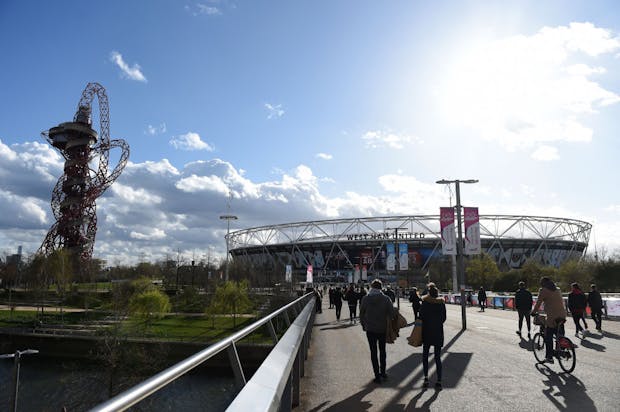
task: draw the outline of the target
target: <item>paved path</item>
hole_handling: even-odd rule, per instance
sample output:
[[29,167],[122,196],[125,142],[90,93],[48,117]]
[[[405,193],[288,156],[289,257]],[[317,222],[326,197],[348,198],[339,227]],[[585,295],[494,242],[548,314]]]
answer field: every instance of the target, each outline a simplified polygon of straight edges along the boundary
[[[422,389],[421,349],[409,346],[406,340],[412,326],[403,329],[395,344],[387,344],[387,367],[388,381],[378,385],[372,382],[373,375],[367,341],[359,323],[352,326],[348,320],[348,307],[343,306],[341,322],[335,320],[335,311],[324,304],[322,315],[317,313],[305,376],[302,380],[301,404],[297,410],[305,412],[326,411],[409,411],[419,410],[512,411],[518,410],[553,411],[620,411],[620,322],[603,321],[604,334],[592,333],[583,342],[574,337],[574,324],[570,318],[566,333],[577,344],[577,365],[573,374],[563,374],[557,362],[549,367],[537,364],[528,342],[520,339],[515,333],[517,322],[517,312],[489,309],[482,314],[477,308],[468,308],[468,329],[462,333],[460,307],[447,304],[448,319],[445,324],[445,344],[442,354],[444,374],[443,380],[444,390]],[[401,301],[402,312],[409,322],[414,319],[409,303]],[[431,386],[435,380],[432,354],[429,359]],[[591,330],[595,323],[588,321]]]

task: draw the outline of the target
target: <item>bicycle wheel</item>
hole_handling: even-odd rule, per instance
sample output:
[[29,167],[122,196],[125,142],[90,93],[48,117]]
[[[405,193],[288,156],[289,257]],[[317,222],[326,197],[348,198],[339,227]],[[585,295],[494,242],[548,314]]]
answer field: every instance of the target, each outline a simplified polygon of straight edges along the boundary
[[536,333],[532,340],[532,348],[535,357],[538,362],[543,362],[545,359],[545,347],[544,336],[540,333]]
[[576,359],[574,346],[572,342],[569,338],[563,337],[558,338],[558,344],[559,348],[556,355],[558,359],[560,366],[562,370],[568,373],[572,372],[574,370],[576,363]]

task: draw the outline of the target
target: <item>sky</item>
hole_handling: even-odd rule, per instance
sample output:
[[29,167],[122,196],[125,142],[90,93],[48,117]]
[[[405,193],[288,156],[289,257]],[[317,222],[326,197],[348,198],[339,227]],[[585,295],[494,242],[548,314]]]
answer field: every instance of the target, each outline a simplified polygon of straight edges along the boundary
[[[98,231],[93,255],[113,265],[160,260],[180,253],[198,260],[225,256],[226,222],[218,218],[227,212],[238,216],[230,230],[309,220],[397,215],[438,214],[440,206],[448,206],[455,197],[446,186],[434,183],[441,179],[478,179],[480,183],[461,186],[461,204],[479,207],[480,213],[561,217],[587,221],[593,225],[588,252],[611,253],[620,250],[620,196],[618,188],[620,93],[620,4],[616,1],[261,1],[241,0],[65,1],[61,2],[2,0],[0,12],[0,255],[13,254],[21,244],[26,254],[36,252],[53,221],[50,205],[52,190],[63,169],[63,159],[41,136],[41,132],[72,119],[85,84],[96,81],[105,87],[109,99],[111,139],[125,139],[132,151],[122,176],[97,201]],[[112,167],[120,154],[111,152]]]

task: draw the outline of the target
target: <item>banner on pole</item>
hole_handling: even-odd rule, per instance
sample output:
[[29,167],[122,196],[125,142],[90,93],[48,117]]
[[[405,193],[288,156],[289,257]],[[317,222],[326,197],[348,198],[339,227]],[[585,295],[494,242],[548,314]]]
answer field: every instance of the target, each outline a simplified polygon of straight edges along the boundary
[[478,207],[464,207],[464,225],[465,239],[464,254],[469,255],[481,254],[481,249],[480,228]]
[[313,282],[313,269],[312,265],[308,265],[307,268],[306,279],[306,283],[308,283],[312,284]]
[[447,255],[457,255],[457,246],[455,230],[454,207],[440,207],[440,228],[441,232],[442,254]]
[[393,243],[388,243],[386,244],[387,256],[387,270],[390,271],[394,271],[395,269],[395,263],[396,259],[395,250],[395,244]]
[[362,281],[366,281],[368,279],[367,266],[363,264],[361,272],[361,277]]
[[360,268],[359,264],[355,264],[354,270],[353,283],[357,283],[360,279]]
[[404,271],[408,270],[408,244],[406,243],[400,243],[399,246],[399,269],[400,271]]
[[292,282],[292,265],[286,265],[285,280],[287,282]]

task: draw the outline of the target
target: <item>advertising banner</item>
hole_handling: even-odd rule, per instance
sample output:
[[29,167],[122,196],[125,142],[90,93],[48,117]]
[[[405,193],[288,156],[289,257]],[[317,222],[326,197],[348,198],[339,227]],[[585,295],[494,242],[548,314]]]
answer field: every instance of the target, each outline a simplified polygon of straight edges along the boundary
[[388,243],[386,244],[387,256],[387,270],[390,271],[394,271],[395,269],[395,263],[396,259],[395,250],[395,244],[393,243]]
[[361,279],[362,281],[366,281],[368,278],[367,266],[365,265],[362,266],[361,275]]
[[442,254],[447,255],[457,255],[457,245],[455,231],[455,227],[454,208],[450,207],[440,207],[440,228],[441,232]]
[[399,246],[399,270],[404,271],[408,270],[408,244],[406,243],[400,243]]
[[308,265],[307,268],[306,279],[306,283],[308,283],[312,284],[313,282],[313,269],[312,265]]
[[354,270],[353,283],[357,283],[360,279],[360,269],[359,264],[355,264]]
[[291,282],[292,280],[292,265],[286,265],[285,280],[287,282]]
[[470,207],[464,207],[464,234],[465,238],[464,253],[466,255],[476,255],[481,253],[480,229],[478,208]]

